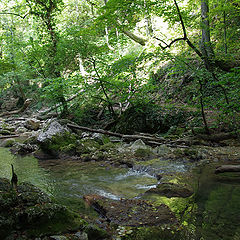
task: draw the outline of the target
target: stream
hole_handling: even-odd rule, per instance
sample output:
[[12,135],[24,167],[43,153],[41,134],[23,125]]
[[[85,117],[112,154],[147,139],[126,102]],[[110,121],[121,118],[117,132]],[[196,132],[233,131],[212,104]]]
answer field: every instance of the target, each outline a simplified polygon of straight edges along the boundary
[[[77,211],[86,211],[82,198],[86,194],[96,194],[117,200],[123,198],[141,198],[142,194],[148,189],[155,187],[158,183],[156,178],[147,167],[136,167],[132,169],[112,167],[108,165],[101,165],[95,162],[86,162],[61,160],[55,160],[39,161],[31,156],[24,157],[12,155],[8,148],[0,148],[0,177],[11,179],[11,165],[12,163],[18,176],[19,182],[29,182],[35,185],[53,197],[60,203],[69,207]],[[196,196],[195,201],[190,203],[189,209],[195,209],[185,216],[184,225],[191,231],[195,232],[195,239],[214,240],[240,240],[240,175],[236,173],[231,176],[230,180],[224,176],[220,177],[212,175],[214,167],[210,164],[201,168],[201,174],[199,178],[199,187]],[[180,162],[171,163],[167,161],[161,161],[159,168],[160,173],[165,173],[170,172],[174,174],[178,172],[185,172],[189,170],[189,166]],[[156,202],[163,201],[178,212],[179,201],[183,201],[176,198],[167,199],[158,196],[150,197]]]
[[[90,194],[97,194],[111,199],[118,200],[122,198],[132,198],[137,197],[149,189],[155,187],[158,182],[154,174],[150,171],[148,167],[138,166],[132,169],[122,168],[118,168],[107,165],[106,166],[93,162],[86,162],[62,160],[55,160],[39,161],[32,156],[21,157],[21,156],[12,155],[8,149],[4,148],[0,148],[0,176],[10,179],[11,177],[11,165],[12,163],[18,176],[19,182],[30,182],[44,191],[53,197],[59,202],[76,210],[82,207],[79,204],[82,200],[83,195]],[[162,161],[160,173],[167,172],[180,172],[188,170],[181,162],[173,164],[167,161]]]

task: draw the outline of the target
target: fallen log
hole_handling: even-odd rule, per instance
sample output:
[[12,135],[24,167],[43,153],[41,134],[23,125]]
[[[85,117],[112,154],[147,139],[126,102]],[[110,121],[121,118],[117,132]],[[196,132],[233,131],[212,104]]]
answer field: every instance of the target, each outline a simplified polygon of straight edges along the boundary
[[196,138],[201,139],[207,141],[218,142],[230,139],[235,139],[237,137],[236,134],[229,132],[231,133],[222,133],[207,135],[202,134],[196,135]]
[[0,114],[0,117],[5,116],[13,115],[14,114],[18,114],[25,111],[29,106],[30,105],[32,101],[31,99],[27,99],[27,101],[26,99],[23,105],[20,109],[8,112],[4,112]]
[[86,131],[97,133],[105,134],[106,135],[118,137],[122,139],[124,141],[128,141],[139,140],[139,139],[145,142],[146,144],[151,145],[157,146],[165,144],[169,147],[175,147],[184,148],[188,148],[188,146],[182,145],[178,145],[175,143],[169,143],[169,141],[164,139],[165,138],[157,138],[149,136],[143,135],[126,135],[109,131],[101,129],[94,129],[77,125],[73,124],[67,124],[68,127],[72,129],[76,129]]
[[142,135],[126,135],[109,131],[108,131],[101,129],[94,129],[85,127],[72,124],[68,124],[66,125],[70,128],[77,129],[81,130],[86,131],[97,133],[105,134],[106,135],[113,136],[121,138],[125,141],[130,140],[137,140],[139,139],[145,141],[150,141],[158,143],[161,143],[165,140],[158,138],[160,139],[156,138]]
[[19,135],[8,135],[4,136],[0,136],[0,139],[15,138],[20,136]]
[[6,122],[17,121],[25,121],[28,119],[24,118],[9,118],[11,119],[7,119],[3,120]]
[[215,174],[223,173],[228,172],[240,172],[240,165],[222,165],[218,167],[217,167],[215,171]]

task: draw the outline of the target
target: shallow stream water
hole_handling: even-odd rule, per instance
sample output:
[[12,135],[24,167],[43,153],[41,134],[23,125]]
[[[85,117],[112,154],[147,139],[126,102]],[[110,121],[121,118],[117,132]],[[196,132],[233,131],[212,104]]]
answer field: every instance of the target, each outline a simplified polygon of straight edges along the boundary
[[[86,194],[98,194],[112,199],[129,198],[138,198],[148,189],[156,186],[157,180],[147,167],[135,167],[134,169],[116,168],[106,165],[99,166],[99,164],[94,162],[83,163],[78,161],[53,160],[39,161],[31,156],[23,157],[12,155],[8,149],[4,148],[0,148],[0,177],[11,178],[11,164],[13,164],[20,182],[29,182],[37,186],[61,203],[75,210],[82,210],[84,207],[82,196]],[[185,224],[190,230],[195,232],[195,239],[210,240],[240,240],[240,175],[235,174],[231,177],[231,181],[225,176],[219,177],[212,174],[214,166],[208,165],[199,169],[201,173],[199,178],[197,194],[194,201],[190,207],[189,213],[185,220]],[[159,166],[159,173],[165,173],[169,172],[174,173],[187,171],[189,167],[180,162],[176,162],[160,161]],[[177,212],[181,204],[176,197],[171,199],[166,199],[165,202]],[[152,199],[157,202],[164,199],[152,195]],[[155,164],[154,168],[158,168]]]

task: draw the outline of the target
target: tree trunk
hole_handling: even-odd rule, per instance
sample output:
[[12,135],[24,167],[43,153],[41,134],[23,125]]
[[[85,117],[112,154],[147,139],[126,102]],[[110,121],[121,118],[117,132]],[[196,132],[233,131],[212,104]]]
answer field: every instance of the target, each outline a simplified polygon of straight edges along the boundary
[[138,43],[143,46],[146,44],[147,40],[143,39],[144,38],[139,37],[131,32],[130,32],[126,30],[122,29],[122,32],[134,41]]
[[208,0],[201,0],[201,16],[202,20],[201,24],[202,32],[201,47],[204,58],[205,65],[207,69],[210,69],[211,66],[213,61],[214,61],[214,53],[211,45],[210,34],[209,15],[209,7]]

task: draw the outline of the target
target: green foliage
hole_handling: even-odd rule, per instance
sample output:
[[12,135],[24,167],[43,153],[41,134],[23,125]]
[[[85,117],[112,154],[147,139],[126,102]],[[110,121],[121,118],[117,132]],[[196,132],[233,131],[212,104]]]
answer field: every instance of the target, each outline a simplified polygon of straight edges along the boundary
[[171,106],[167,107],[160,107],[153,104],[139,104],[132,107],[128,109],[124,112],[114,130],[124,133],[129,134],[136,132],[162,133],[166,133],[170,128],[172,126],[176,126],[185,122],[190,113],[187,112],[178,108],[172,107]]
[[[0,61],[0,95],[9,94],[23,98],[33,96],[40,108],[39,95],[42,94],[42,101],[54,104],[62,103],[62,111],[67,109],[66,99],[79,92],[79,96],[73,103],[71,107],[75,120],[86,125],[99,124],[98,115],[103,109],[102,120],[116,119],[128,107],[135,108],[139,105],[158,104],[163,105],[167,103],[189,106],[199,113],[202,101],[206,115],[210,115],[214,120],[214,124],[225,121],[230,129],[236,129],[238,124],[239,102],[239,40],[239,5],[234,1],[228,4],[222,0],[218,1],[214,0],[209,1],[209,12],[211,39],[211,43],[215,53],[215,61],[231,70],[226,73],[214,67],[213,72],[206,69],[203,62],[187,44],[184,39],[174,42],[170,49],[162,49],[159,45],[165,46],[175,39],[183,37],[183,31],[178,10],[174,1],[162,1],[143,0],[131,1],[127,0],[89,1],[55,0],[25,1],[21,2],[11,1],[11,12],[8,7],[10,1],[4,0],[1,4],[0,27],[1,50]],[[190,0],[185,2],[177,2],[186,31],[187,36],[193,45],[200,51],[199,45],[201,25],[200,3]],[[179,124],[170,118],[169,123],[165,120],[143,108],[152,117],[150,121],[152,126],[147,125],[146,129],[153,131],[154,122],[160,122],[165,133],[171,124]],[[140,46],[126,35],[126,30],[146,40],[145,46]],[[203,85],[204,90],[200,91],[200,81]],[[139,122],[143,130],[144,120]],[[129,120],[122,117],[121,121]],[[181,114],[176,118],[182,118]],[[14,14],[4,14],[10,12]]]

